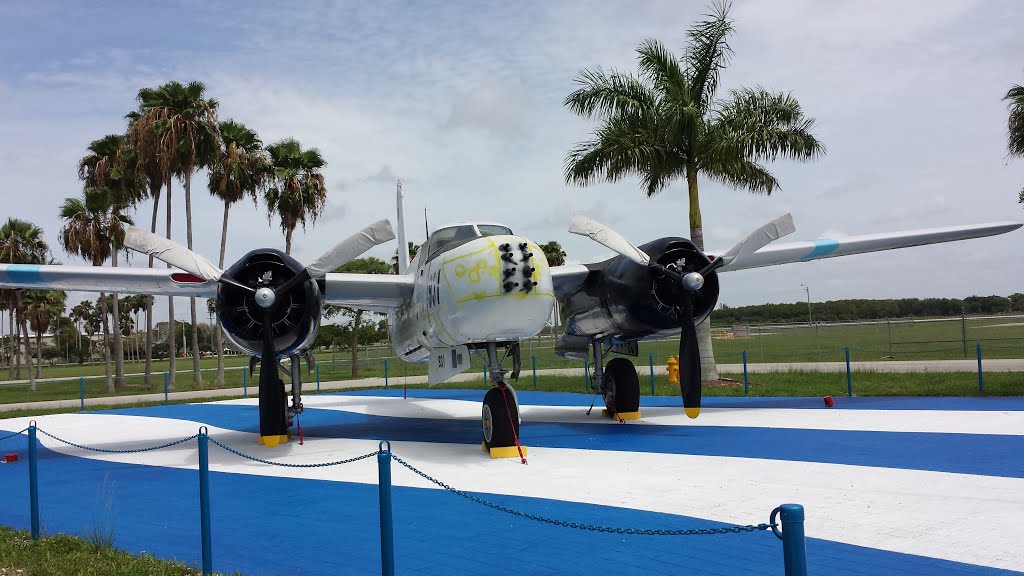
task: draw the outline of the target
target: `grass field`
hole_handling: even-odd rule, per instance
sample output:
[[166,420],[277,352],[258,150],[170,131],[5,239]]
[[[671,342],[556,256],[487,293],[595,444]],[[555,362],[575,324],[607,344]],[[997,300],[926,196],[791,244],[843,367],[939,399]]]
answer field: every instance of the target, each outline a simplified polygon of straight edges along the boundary
[[[975,358],[975,342],[981,342],[984,358],[1024,358],[1024,322],[1008,319],[968,319],[963,327],[959,319],[934,322],[884,322],[867,325],[822,325],[818,327],[773,327],[764,325],[750,328],[749,336],[715,340],[715,356],[719,363],[739,363],[745,350],[750,363],[785,362],[843,361],[845,346],[850,346],[852,361],[885,360],[962,359],[966,334],[967,358]],[[107,397],[102,364],[81,365],[43,366],[43,378],[66,380],[41,383],[34,393],[23,383],[6,383],[7,370],[0,371],[0,403],[80,398],[82,385],[87,398]],[[427,374],[425,364],[410,364],[394,358],[389,348],[379,346],[360,350],[359,377],[401,377]],[[523,342],[523,373],[528,376],[535,363],[537,369],[580,367],[583,362],[558,357],[552,350],[554,338],[544,337]],[[142,363],[126,363],[126,377],[113,395],[139,394],[164,391],[165,362],[154,362],[154,372],[148,387],[145,382]],[[321,381],[343,380],[352,377],[348,350],[318,352],[316,357]],[[177,366],[190,369],[178,371],[174,390],[214,389],[216,358],[203,358],[202,363],[202,385],[194,386],[190,359],[179,359]],[[652,362],[663,366],[668,356],[677,354],[677,340],[641,341],[638,366]],[[226,357],[225,381],[218,388],[232,388],[255,383],[259,375],[247,376],[248,356]],[[474,354],[471,369],[482,373],[482,362]],[[315,373],[307,380],[315,382]]]

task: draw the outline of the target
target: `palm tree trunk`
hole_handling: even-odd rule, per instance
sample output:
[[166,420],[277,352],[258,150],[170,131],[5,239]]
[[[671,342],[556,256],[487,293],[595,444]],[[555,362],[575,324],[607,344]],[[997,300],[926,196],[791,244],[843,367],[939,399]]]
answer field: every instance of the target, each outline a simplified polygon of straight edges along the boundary
[[[124,350],[120,322],[120,312],[119,307],[118,294],[114,293],[112,296],[112,319],[114,328],[113,351],[115,367],[115,387],[124,385]],[[118,249],[114,247],[111,258],[113,268],[118,266]]]
[[[19,328],[24,337],[25,355],[25,362],[28,374],[30,391],[36,391],[35,374],[33,370],[30,346],[30,338],[28,332],[27,320],[21,293],[20,291],[16,291],[15,294]],[[20,370],[18,376],[20,379]]]
[[8,309],[9,315],[9,321],[8,325],[9,337],[8,341],[9,343],[8,353],[9,373],[8,379],[11,380],[15,379],[14,366],[14,357],[16,354],[16,344],[14,314],[14,307],[12,302],[10,308]]
[[[177,352],[175,333],[174,302],[174,296],[168,296],[168,346],[169,354],[168,377],[168,389],[175,389],[176,356]],[[172,214],[171,210],[172,188],[172,177],[168,175],[166,187],[167,191],[165,200],[166,210],[166,236],[169,240],[171,236]],[[171,268],[170,263],[166,267]]]
[[[190,301],[191,323],[191,343],[193,362],[193,381],[196,388],[201,387],[202,382],[200,362],[201,356],[199,346],[196,298],[191,296]],[[193,247],[191,201],[190,192],[191,172],[185,173],[185,193],[186,215],[187,239],[187,246],[190,251]]]
[[36,344],[37,348],[36,353],[36,378],[41,379],[42,377],[41,368],[43,359],[42,352],[42,336],[41,331],[36,331]]
[[[215,332],[215,341],[217,357],[218,361],[217,366],[217,375],[215,385],[219,386],[223,385],[224,379],[224,371],[223,338],[220,326],[221,327],[219,311],[215,305],[216,325],[212,328]],[[222,234],[218,267],[224,268],[229,211],[230,204],[225,200],[222,227]]]
[[294,229],[293,228],[289,228],[286,233],[286,255],[290,255],[292,244],[292,237]]
[[[715,381],[719,380],[719,374],[714,356],[713,345],[710,328],[710,316],[696,327],[696,331],[701,361],[701,373],[703,381]],[[702,223],[700,210],[696,167],[687,166],[687,178],[690,213],[689,215],[691,240],[700,250],[704,250]]]
[[20,296],[17,292],[15,294],[14,335],[13,343],[16,357],[15,379],[21,380],[21,360],[22,356],[21,351],[22,344],[21,337],[22,332],[21,327]]
[[358,331],[363,311],[361,310],[357,310],[354,317],[350,344],[351,346],[351,378],[358,378]]
[[100,293],[100,311],[103,346],[106,383],[106,391],[112,395],[115,391],[111,370],[111,358],[109,342],[109,321],[106,308],[106,299],[104,293]]
[[[152,311],[153,298],[146,296],[146,316],[147,320],[146,327],[145,358],[144,379],[144,383],[147,389],[152,389],[152,384],[151,380],[152,362],[153,332]],[[154,200],[151,227],[151,232],[155,234],[157,229],[158,210],[160,195],[160,185],[153,186],[151,181],[151,194]],[[153,268],[154,258],[151,254],[149,258],[149,268]]]

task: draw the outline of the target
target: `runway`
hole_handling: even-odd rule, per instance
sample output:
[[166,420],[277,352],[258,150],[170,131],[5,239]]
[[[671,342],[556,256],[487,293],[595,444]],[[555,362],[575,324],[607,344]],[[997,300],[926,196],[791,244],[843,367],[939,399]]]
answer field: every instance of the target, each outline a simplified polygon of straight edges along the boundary
[[[1024,398],[840,398],[830,410],[817,398],[707,398],[701,418],[691,422],[682,415],[678,398],[642,398],[644,420],[620,425],[585,413],[591,397],[578,394],[522,392],[522,440],[529,448],[529,463],[487,459],[479,450],[479,409],[483,391],[411,390],[407,400],[398,392],[374,390],[309,396],[301,419],[304,441],[270,450],[256,445],[257,413],[254,399],[37,417],[38,428],[75,443],[108,449],[147,447],[190,436],[205,424],[211,437],[245,453],[279,462],[314,463],[348,458],[375,451],[379,439],[389,440],[394,453],[435,478],[504,506],[565,521],[635,528],[694,528],[767,522],[769,512],[784,501],[804,504],[811,574],[1010,574],[1024,572],[1024,458]],[[397,566],[401,574],[571,574],[613,570],[618,573],[782,574],[781,544],[770,532],[682,537],[601,534],[536,523],[465,501],[393,463]],[[375,458],[335,467],[284,468],[255,463],[211,445],[214,563],[218,571],[252,574],[379,574]],[[82,532],[114,517],[117,546],[192,562],[199,558],[197,455],[195,441],[139,455],[88,452],[41,435],[40,492],[44,532]],[[21,462],[0,467],[0,488],[6,496],[0,523],[28,528],[27,467]],[[0,451],[24,450],[24,436],[0,443]],[[0,420],[0,429],[17,432],[29,419]]]

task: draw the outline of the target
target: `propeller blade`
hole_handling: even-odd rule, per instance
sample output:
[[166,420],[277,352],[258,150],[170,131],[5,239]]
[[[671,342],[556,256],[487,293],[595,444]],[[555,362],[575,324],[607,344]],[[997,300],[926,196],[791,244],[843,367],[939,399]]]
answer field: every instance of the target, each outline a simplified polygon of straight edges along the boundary
[[319,278],[350,261],[356,259],[372,247],[390,241],[396,237],[391,225],[387,218],[374,223],[340,242],[305,268],[311,278]]
[[685,413],[690,419],[697,418],[700,412],[701,400],[701,384],[700,355],[694,321],[692,296],[686,294],[683,298],[683,314],[679,346],[679,384]]
[[179,244],[168,239],[135,227],[129,227],[125,234],[124,243],[126,247],[141,253],[153,256],[155,258],[205,280],[219,280],[222,274],[221,270],[206,259],[198,254]]
[[577,214],[572,217],[568,232],[579,235],[586,236],[625,257],[641,265],[649,265],[650,257],[619,234],[610,228],[588,217]]
[[721,257],[723,261],[722,271],[726,271],[733,265],[737,264],[761,248],[782,237],[795,232],[795,226],[791,214],[787,213],[755,230],[735,245]]

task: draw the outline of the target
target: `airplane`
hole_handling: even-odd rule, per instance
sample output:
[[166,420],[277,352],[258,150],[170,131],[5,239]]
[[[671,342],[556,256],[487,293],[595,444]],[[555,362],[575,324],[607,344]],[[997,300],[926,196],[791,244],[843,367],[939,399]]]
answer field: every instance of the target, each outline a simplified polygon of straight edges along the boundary
[[[410,263],[403,211],[403,186],[397,183],[398,275],[331,273],[373,247],[397,238],[389,220],[378,221],[344,240],[305,267],[294,258],[270,247],[250,251],[225,271],[178,243],[137,228],[128,229],[123,246],[166,262],[168,269],[0,264],[0,287],[215,298],[223,331],[232,343],[252,356],[250,371],[259,361],[259,442],[270,447],[286,442],[295,416],[303,411],[300,360],[312,365],[311,346],[320,324],[322,305],[336,305],[387,314],[391,343],[397,355],[407,362],[428,362],[428,380],[432,386],[470,368],[470,353],[482,357],[492,387],[484,395],[481,417],[483,447],[494,457],[526,457],[519,439],[519,404],[510,380],[519,378],[521,341],[538,335],[546,326],[557,303],[565,330],[556,341],[555,353],[592,361],[591,388],[604,399],[607,414],[620,420],[639,414],[639,380],[633,363],[622,355],[604,363],[609,352],[635,356],[640,339],[679,335],[680,388],[685,414],[696,419],[701,407],[701,370],[696,328],[713,311],[719,296],[719,273],[1003,234],[1022,227],[1018,222],[1000,222],[768,245],[796,230],[789,214],[758,228],[726,252],[702,252],[688,238],[664,237],[636,246],[608,227],[580,214],[572,217],[568,232],[589,237],[618,254],[601,262],[550,267],[540,246],[499,223],[464,221],[435,229]],[[291,403],[279,374],[284,359],[290,359]]]

